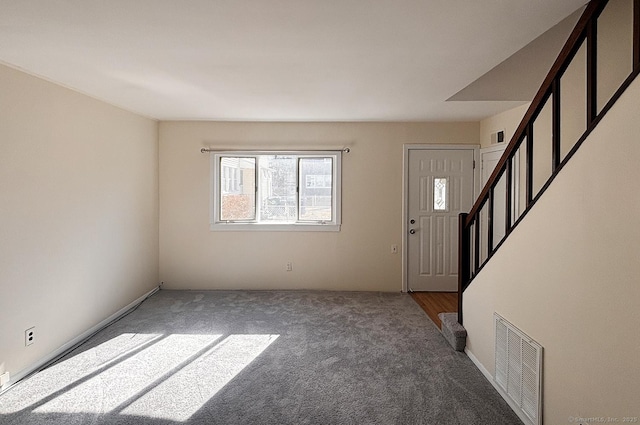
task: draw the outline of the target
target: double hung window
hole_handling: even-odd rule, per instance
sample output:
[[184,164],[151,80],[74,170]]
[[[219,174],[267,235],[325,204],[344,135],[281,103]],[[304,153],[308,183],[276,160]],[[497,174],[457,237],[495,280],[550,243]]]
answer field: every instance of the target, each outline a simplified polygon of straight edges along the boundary
[[212,163],[212,201],[211,230],[311,230],[340,231],[340,183],[341,153],[333,151],[257,152],[243,151],[241,152],[215,152],[211,153]]

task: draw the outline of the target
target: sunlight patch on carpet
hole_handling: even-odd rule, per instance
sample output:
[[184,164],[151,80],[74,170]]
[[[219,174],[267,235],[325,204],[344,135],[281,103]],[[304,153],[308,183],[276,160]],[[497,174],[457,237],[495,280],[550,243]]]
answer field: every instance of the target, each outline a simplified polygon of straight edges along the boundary
[[142,347],[160,339],[163,335],[155,334],[123,333],[97,346],[82,352],[66,360],[57,363],[48,368],[41,371],[29,378],[31,385],[27,386],[18,385],[3,395],[3,402],[0,406],[0,413],[5,414],[12,413],[31,408],[36,408],[50,399],[54,399],[59,395],[72,390],[93,374],[98,374],[100,370],[108,368]]
[[280,335],[231,335],[176,373],[145,394],[121,412],[123,414],[150,417],[185,422],[221,389],[262,353],[269,346],[277,339]]
[[170,335],[159,340],[146,348],[105,370],[100,373],[50,400],[33,410],[37,413],[103,413],[124,408],[137,399],[139,394],[150,390],[154,385],[170,376],[175,368],[195,355],[221,337],[221,335]]

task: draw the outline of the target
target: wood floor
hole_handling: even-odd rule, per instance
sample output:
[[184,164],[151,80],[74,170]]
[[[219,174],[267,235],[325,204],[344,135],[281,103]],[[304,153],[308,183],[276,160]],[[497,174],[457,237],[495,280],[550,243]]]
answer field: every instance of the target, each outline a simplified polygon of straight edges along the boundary
[[458,302],[457,293],[453,292],[410,292],[411,296],[426,313],[435,324],[440,328],[441,324],[438,314],[442,312],[457,312],[457,304]]

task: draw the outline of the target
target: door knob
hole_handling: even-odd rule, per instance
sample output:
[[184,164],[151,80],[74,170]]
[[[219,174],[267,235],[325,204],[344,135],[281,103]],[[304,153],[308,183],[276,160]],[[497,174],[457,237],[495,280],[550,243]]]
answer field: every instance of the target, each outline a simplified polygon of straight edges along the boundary
[[410,222],[410,224],[415,224],[415,220],[413,219],[411,219]]
[[415,229],[410,229],[409,232],[411,234],[415,234],[416,233]]

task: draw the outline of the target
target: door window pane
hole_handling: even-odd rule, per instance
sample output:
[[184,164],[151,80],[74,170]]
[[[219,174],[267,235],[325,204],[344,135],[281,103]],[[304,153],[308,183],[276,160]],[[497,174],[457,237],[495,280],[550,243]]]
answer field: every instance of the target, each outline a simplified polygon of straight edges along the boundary
[[254,220],[256,212],[255,203],[255,171],[256,160],[252,157],[222,157],[220,160],[220,192],[221,196],[220,211],[220,219],[226,221],[233,221]]
[[433,192],[434,194],[433,198],[434,202],[433,207],[434,211],[447,211],[447,186],[448,182],[446,178],[434,178],[434,188]]
[[300,208],[299,219],[302,221],[332,221],[332,204],[333,184],[332,180],[333,170],[333,159],[329,157],[316,157],[312,158],[300,158],[299,162],[300,176],[300,190],[299,194]]

